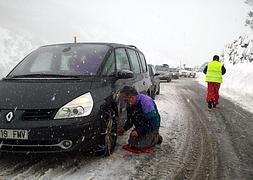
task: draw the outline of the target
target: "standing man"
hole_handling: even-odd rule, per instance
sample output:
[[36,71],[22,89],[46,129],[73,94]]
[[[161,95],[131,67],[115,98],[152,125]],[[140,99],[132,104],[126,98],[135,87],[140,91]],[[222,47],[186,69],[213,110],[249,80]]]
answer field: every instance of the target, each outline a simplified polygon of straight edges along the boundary
[[208,63],[203,72],[206,74],[206,80],[205,80],[208,84],[208,90],[207,94],[206,101],[208,104],[208,108],[216,108],[216,107],[219,103],[219,91],[220,85],[222,82],[222,74],[223,76],[226,72],[226,70],[223,64],[219,60],[219,56],[214,54],[213,61]]
[[128,145],[123,146],[124,149],[134,152],[137,150],[141,152],[144,150],[143,152],[149,148],[151,148],[157,144],[162,144],[162,138],[159,134],[160,120],[160,116],[155,103],[152,98],[143,94],[138,93],[135,88],[129,86],[125,86],[121,92],[124,100],[127,104],[127,120],[123,128],[119,129],[119,135],[122,135],[128,130],[134,126],[134,129],[131,131],[130,136],[128,141]]

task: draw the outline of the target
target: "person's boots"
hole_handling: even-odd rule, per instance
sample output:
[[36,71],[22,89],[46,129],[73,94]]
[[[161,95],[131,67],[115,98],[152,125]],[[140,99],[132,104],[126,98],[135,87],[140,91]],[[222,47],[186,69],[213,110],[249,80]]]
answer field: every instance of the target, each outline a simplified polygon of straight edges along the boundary
[[158,135],[158,139],[157,144],[161,145],[160,144],[162,143],[163,139],[161,135]]
[[213,104],[213,102],[212,101],[208,101],[208,108],[211,109]]

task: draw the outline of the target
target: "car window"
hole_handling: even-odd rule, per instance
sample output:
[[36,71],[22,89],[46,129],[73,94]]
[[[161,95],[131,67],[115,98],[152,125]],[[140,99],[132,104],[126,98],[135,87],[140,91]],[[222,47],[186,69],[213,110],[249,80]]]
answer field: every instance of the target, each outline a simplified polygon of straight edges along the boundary
[[169,71],[169,68],[166,66],[158,66],[158,65],[155,67],[156,71],[165,71],[165,72]]
[[176,68],[169,68],[170,72],[178,72],[178,69]]
[[53,54],[52,53],[44,52],[46,53],[39,54],[37,58],[38,62],[36,63],[34,63],[31,65],[30,72],[39,72],[44,71],[44,72],[51,68],[50,65],[51,67],[51,63],[53,56]]
[[102,73],[102,75],[113,75],[115,72],[115,64],[114,53],[111,53],[111,54],[107,60],[104,66]]
[[141,61],[143,72],[147,72],[147,66],[144,55],[141,53],[139,53]]
[[117,48],[116,50],[115,48],[116,63],[117,67],[117,71],[120,70],[130,70],[130,67],[128,59],[126,52],[124,48]]
[[153,74],[152,67],[150,66],[148,66],[149,71],[149,75],[152,76],[153,76]]
[[151,66],[152,72],[154,76],[156,74],[156,70],[155,70],[154,66]]
[[132,63],[133,68],[133,72],[137,73],[135,74],[140,74],[141,70],[140,71],[140,66],[137,54],[135,53],[137,52],[131,49],[127,49],[129,55]]

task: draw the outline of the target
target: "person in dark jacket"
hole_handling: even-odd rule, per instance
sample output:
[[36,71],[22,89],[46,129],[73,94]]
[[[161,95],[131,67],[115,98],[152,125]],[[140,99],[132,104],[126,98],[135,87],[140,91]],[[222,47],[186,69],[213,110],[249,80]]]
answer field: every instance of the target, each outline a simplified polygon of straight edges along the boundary
[[162,144],[162,138],[159,134],[160,120],[160,116],[156,105],[152,98],[143,94],[138,93],[135,88],[129,86],[125,86],[121,92],[124,100],[128,104],[127,111],[127,120],[123,128],[119,129],[119,135],[122,135],[128,130],[134,126],[134,128],[131,132],[128,142],[128,146],[136,148],[147,148],[155,146],[157,144]]
[[205,80],[208,84],[206,101],[208,104],[208,108],[216,108],[216,107],[219,103],[219,93],[220,85],[222,82],[222,74],[223,76],[226,72],[226,67],[225,69],[224,64],[219,61],[219,56],[214,54],[213,61],[208,63],[206,67],[204,68],[203,73],[206,74],[206,78]]

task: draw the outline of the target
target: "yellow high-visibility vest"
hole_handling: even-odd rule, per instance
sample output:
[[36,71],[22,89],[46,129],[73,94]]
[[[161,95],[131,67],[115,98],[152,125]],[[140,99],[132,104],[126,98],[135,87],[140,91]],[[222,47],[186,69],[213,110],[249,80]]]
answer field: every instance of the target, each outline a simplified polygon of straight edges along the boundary
[[209,62],[207,66],[206,81],[207,82],[213,82],[222,83],[222,69],[223,63],[222,63],[218,61],[211,61],[213,62]]

